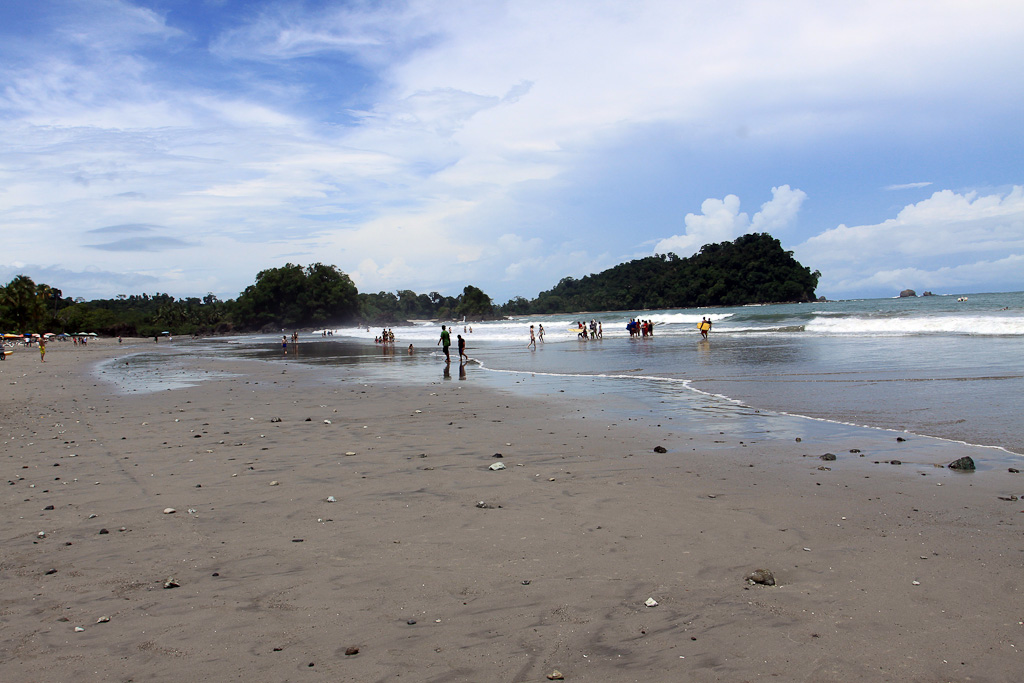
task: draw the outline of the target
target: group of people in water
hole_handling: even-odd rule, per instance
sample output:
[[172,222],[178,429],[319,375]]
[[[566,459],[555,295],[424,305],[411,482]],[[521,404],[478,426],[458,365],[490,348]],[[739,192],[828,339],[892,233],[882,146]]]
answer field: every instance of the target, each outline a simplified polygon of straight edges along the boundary
[[[291,341],[294,347],[294,350],[297,354],[297,346],[299,338],[299,334],[297,330],[291,334]],[[288,351],[288,338],[286,335],[282,335],[282,346],[283,354],[287,355]]]
[[653,336],[654,332],[655,322],[648,320],[639,320],[631,318],[626,327],[630,337],[641,337],[645,338],[649,336]]
[[577,338],[584,341],[589,340],[603,339],[603,327],[601,322],[592,319],[588,325],[585,321],[580,321],[576,323]]

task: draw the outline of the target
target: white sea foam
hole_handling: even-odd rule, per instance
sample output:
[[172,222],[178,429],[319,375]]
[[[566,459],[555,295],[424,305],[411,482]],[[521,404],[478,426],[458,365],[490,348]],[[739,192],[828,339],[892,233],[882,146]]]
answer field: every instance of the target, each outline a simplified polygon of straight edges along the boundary
[[713,323],[723,321],[733,317],[733,313],[711,313],[700,315],[701,314],[678,313],[652,313],[646,316],[641,315],[642,318],[651,320],[659,324],[679,324],[692,326],[701,322],[704,317],[710,318]]
[[806,323],[805,330],[812,333],[827,335],[896,336],[903,335],[938,334],[998,336],[1017,336],[1024,335],[1024,317],[985,315],[959,316],[939,316],[869,317],[858,316],[839,318],[815,317]]

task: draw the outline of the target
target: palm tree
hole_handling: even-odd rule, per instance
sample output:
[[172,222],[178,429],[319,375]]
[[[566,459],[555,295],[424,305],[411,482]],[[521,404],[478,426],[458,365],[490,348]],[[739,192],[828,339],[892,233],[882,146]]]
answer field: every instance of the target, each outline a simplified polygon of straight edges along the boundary
[[21,331],[25,331],[29,324],[38,324],[42,317],[42,311],[45,311],[45,304],[37,296],[37,288],[34,282],[27,275],[18,275],[3,289],[3,303],[8,307],[10,316]]

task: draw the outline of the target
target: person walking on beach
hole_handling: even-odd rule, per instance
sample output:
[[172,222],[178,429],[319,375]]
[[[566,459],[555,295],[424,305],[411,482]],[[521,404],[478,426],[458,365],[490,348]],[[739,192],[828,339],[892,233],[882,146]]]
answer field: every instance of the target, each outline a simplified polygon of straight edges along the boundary
[[40,337],[39,343],[39,347],[41,362],[45,362],[46,346],[46,337]]
[[530,340],[528,344],[528,348],[536,349],[536,341],[534,329],[534,325],[530,325],[530,329],[529,333],[530,335]]
[[539,341],[543,343],[544,339],[544,329],[542,324],[538,324],[538,337]]
[[437,344],[442,345],[444,353],[446,359],[446,363],[450,363],[450,355],[449,348],[451,344],[450,338],[450,334],[447,330],[445,325],[441,325],[441,329],[440,338]]
[[287,349],[288,343],[286,335],[282,335],[282,346],[283,352],[286,356],[287,352]]
[[469,358],[465,351],[466,347],[466,343],[462,336],[463,335],[457,335],[458,343],[459,355],[460,363],[463,363],[463,356],[468,363]]

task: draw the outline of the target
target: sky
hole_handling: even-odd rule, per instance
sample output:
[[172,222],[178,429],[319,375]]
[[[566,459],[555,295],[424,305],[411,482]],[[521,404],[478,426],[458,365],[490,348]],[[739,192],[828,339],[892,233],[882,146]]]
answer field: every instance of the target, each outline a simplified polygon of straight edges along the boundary
[[0,2],[0,285],[21,273],[85,300],[143,293],[234,298],[263,270],[288,264],[335,264],[364,292],[401,290],[456,295],[472,283],[501,304],[515,296],[534,297],[567,276],[580,277],[651,254],[693,255],[704,244],[766,231],[821,277],[817,294],[831,298],[889,297],[906,288],[943,294],[1024,290],[1024,4],[1018,0],[856,0],[842,4],[810,0],[408,0],[402,1],[48,0]]

